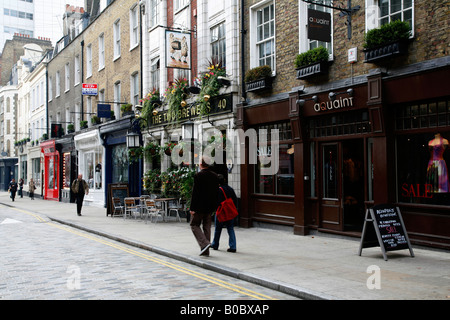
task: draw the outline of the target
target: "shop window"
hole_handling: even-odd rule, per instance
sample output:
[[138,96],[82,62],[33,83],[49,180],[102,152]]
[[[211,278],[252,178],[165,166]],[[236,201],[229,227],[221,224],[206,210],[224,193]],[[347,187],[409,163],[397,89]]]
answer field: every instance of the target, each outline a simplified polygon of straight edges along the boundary
[[[256,130],[259,142],[256,150],[257,154],[257,163],[255,166],[255,183],[254,192],[262,194],[283,195],[294,195],[294,149],[292,141],[290,122],[271,124],[259,126]],[[273,130],[277,130],[279,135],[278,150],[275,149],[275,144],[271,143],[273,138],[271,134]],[[274,152],[278,152],[278,165],[271,162],[266,163],[267,156],[274,160]],[[263,175],[261,170],[270,168],[277,170],[271,175]],[[262,129],[267,130],[267,143],[261,141],[262,135]]]
[[433,204],[438,205],[450,205],[450,189],[448,169],[450,162],[450,155],[449,146],[450,132],[447,128],[447,131],[432,133],[428,133],[408,135],[401,135],[397,137],[397,169],[398,191],[398,201],[406,203]]
[[90,189],[102,189],[102,151],[95,151],[93,152],[89,152],[84,155],[84,162],[85,174],[83,175],[85,179],[88,183]]
[[366,111],[360,112],[348,112],[324,116],[310,119],[308,123],[308,133],[310,138],[315,138],[333,136],[350,135],[368,133],[372,130],[371,129],[368,112]]
[[63,154],[63,163],[62,167],[63,181],[63,189],[70,189],[71,183],[70,175],[71,171],[71,156],[70,152]]
[[112,183],[128,182],[128,167],[129,163],[128,158],[128,152],[127,148],[125,144],[121,144],[113,147],[112,150],[112,163],[113,161],[112,170]]

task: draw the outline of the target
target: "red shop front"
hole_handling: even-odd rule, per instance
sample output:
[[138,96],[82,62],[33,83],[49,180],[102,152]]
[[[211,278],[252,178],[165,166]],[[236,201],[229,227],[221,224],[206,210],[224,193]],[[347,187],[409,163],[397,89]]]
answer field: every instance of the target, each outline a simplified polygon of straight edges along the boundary
[[55,140],[50,140],[40,143],[42,154],[43,152],[44,166],[44,176],[43,183],[44,191],[44,199],[51,200],[59,201],[59,188],[60,190],[59,181],[59,166],[60,162],[59,153],[56,149]]

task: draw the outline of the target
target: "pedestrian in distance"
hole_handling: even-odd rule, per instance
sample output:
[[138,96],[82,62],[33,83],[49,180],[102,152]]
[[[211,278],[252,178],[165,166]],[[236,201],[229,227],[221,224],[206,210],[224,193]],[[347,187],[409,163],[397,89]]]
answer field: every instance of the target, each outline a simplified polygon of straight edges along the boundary
[[200,246],[200,255],[205,256],[209,256],[209,249],[210,245],[212,216],[218,207],[218,196],[217,192],[219,184],[217,174],[212,171],[210,167],[210,158],[203,155],[200,165],[200,171],[195,174],[191,200],[190,212],[191,216],[190,226],[195,238]]
[[18,187],[19,185],[19,191],[18,193],[22,199],[23,197],[23,189],[24,181],[21,177],[19,180]]
[[31,178],[29,184],[28,183],[29,191],[29,195],[31,200],[34,200],[34,192],[36,188],[35,183],[33,179],[34,178]]
[[[229,252],[236,252],[236,239],[234,229],[234,219],[228,220],[229,221],[220,222],[216,216],[215,221],[215,229],[213,241],[211,245],[214,250],[218,250],[221,233],[223,228],[226,227],[228,232],[229,240],[229,248],[226,250]],[[219,204],[225,200],[224,191],[228,199],[229,198],[233,199],[232,200],[237,209],[237,197],[232,187],[225,183],[225,179],[223,175],[219,174],[218,177],[219,182],[218,199]]]
[[78,216],[81,216],[81,211],[84,198],[85,195],[88,195],[89,191],[89,187],[87,183],[83,178],[82,180],[82,174],[79,174],[77,179],[74,180],[71,188],[75,195],[77,204],[77,212]]
[[15,198],[18,187],[18,185],[14,178],[10,181],[9,186],[9,188],[8,189],[10,193],[10,197],[14,203],[15,199]]

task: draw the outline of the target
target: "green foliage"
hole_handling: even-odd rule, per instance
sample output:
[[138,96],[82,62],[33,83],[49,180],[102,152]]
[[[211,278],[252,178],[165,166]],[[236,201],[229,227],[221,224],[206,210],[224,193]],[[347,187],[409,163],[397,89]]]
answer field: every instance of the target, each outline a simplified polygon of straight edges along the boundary
[[411,35],[410,27],[409,23],[400,20],[396,20],[390,23],[385,24],[380,27],[376,29],[372,29],[365,34],[365,39],[364,48],[368,48],[368,49],[384,45],[392,42],[409,39]]
[[327,50],[327,49],[322,46],[315,48],[307,51],[303,53],[297,55],[294,63],[296,68],[300,68],[311,64],[324,61],[328,61],[329,54]]
[[267,77],[272,76],[272,71],[270,66],[269,65],[266,65],[257,67],[251,69],[246,72],[244,81],[247,82],[255,81],[256,80],[263,79]]
[[226,73],[225,69],[219,61],[212,60],[209,63],[208,71],[202,74],[199,79],[200,83],[200,92],[196,101],[200,106],[201,114],[203,115],[208,113],[208,98],[205,102],[205,95],[209,96],[210,98],[218,95],[219,91],[222,86],[218,79],[219,76],[225,77]]
[[166,101],[168,105],[168,114],[170,121],[176,122],[179,118],[179,113],[181,102],[185,99],[187,95],[186,90],[188,86],[188,81],[186,78],[180,79],[177,79],[166,89],[165,94]]

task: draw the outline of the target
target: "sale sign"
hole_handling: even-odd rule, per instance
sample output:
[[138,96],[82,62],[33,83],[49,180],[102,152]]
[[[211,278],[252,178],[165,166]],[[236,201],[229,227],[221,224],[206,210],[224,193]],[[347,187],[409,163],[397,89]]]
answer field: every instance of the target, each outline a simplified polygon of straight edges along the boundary
[[98,93],[98,86],[97,84],[93,84],[83,83],[82,86],[82,95],[97,95]]

